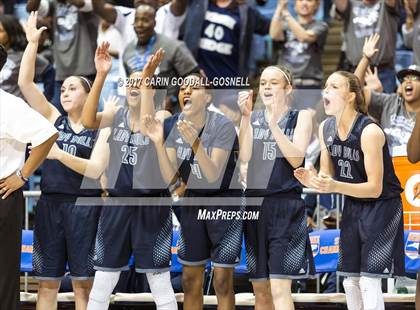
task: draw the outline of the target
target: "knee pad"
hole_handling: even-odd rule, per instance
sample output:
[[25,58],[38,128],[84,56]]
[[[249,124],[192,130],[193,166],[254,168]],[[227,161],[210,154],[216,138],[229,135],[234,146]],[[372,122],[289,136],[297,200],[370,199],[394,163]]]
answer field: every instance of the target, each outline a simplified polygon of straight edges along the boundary
[[155,302],[158,310],[177,310],[177,304],[174,292],[172,287],[169,270],[168,272],[154,273],[145,273]]
[[87,308],[89,310],[108,309],[110,297],[114,288],[119,280],[120,275],[120,271],[112,272],[96,271],[93,286],[89,296],[89,302]]
[[366,310],[383,310],[385,309],[381,285],[381,278],[366,277],[362,276],[360,280],[360,285],[362,296],[364,308]]
[[346,296],[347,306],[349,310],[363,310],[362,296],[359,284],[360,278],[358,277],[348,277],[344,279],[343,284]]

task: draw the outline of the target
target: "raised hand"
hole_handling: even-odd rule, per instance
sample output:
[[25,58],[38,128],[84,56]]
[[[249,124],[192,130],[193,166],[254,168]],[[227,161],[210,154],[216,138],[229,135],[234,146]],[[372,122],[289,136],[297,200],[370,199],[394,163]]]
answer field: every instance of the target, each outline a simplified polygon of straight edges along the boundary
[[152,78],[157,68],[160,64],[164,56],[164,51],[161,47],[156,53],[149,57],[146,64],[143,69],[142,74],[143,79],[148,78]]
[[186,142],[192,146],[197,139],[198,137],[198,132],[193,126],[191,122],[183,120],[181,120],[177,122],[177,128],[180,133],[182,137]]
[[368,38],[365,38],[365,40],[363,48],[363,55],[369,59],[370,59],[378,52],[378,48],[376,46],[380,38],[379,34],[375,33]]
[[371,90],[379,92],[382,92],[383,90],[383,86],[380,80],[378,75],[378,71],[377,67],[375,67],[373,73],[372,71],[369,66],[368,68],[365,75],[365,79],[366,87]]
[[144,122],[146,132],[144,133],[156,144],[162,144],[163,142],[163,136],[164,134],[163,125],[160,120],[154,118],[150,115],[146,115],[143,119],[142,121]]
[[276,127],[278,127],[278,123],[280,119],[284,116],[288,109],[287,103],[287,99],[289,90],[287,89],[279,89],[281,90],[277,90],[273,91],[272,98],[270,103],[268,103],[267,108],[269,105],[271,112],[272,113],[267,113],[268,119],[267,119],[270,129],[272,129]]
[[110,44],[109,42],[102,42],[97,48],[95,54],[95,60],[94,58],[96,71],[99,73],[103,73],[107,74],[110,70],[112,66],[112,58],[109,53],[108,51]]
[[284,16],[285,12],[287,15],[288,11],[288,0],[278,0],[277,5],[275,12],[275,15],[278,17]]
[[37,24],[38,12],[36,11],[32,11],[29,16],[27,21],[25,27],[26,38],[28,42],[37,43],[38,43],[40,38],[43,31],[47,29],[48,28],[44,26],[38,29],[37,28]]
[[278,5],[280,12],[283,17],[287,17],[286,16],[290,15],[288,8],[288,0],[279,0]]
[[279,0],[279,4],[281,9],[284,10],[288,10],[288,0]]
[[240,110],[243,116],[248,117],[250,116],[252,111],[253,97],[253,92],[252,90],[250,91],[243,91],[239,92],[238,96],[238,100],[237,102]]
[[112,95],[105,99],[103,99],[103,112],[106,113],[110,112],[113,115],[115,115],[116,111],[121,107],[119,104],[119,100],[120,100],[118,96],[114,96]]

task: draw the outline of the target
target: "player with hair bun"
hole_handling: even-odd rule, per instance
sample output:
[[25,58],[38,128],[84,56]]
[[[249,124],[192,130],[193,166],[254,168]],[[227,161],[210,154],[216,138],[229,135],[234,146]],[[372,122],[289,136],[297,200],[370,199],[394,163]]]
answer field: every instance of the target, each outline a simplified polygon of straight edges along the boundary
[[[40,280],[40,285],[38,290],[37,309],[53,309],[57,307],[57,296],[61,280],[64,277],[68,263],[75,297],[76,309],[85,309],[95,273],[93,267],[94,247],[100,211],[100,206],[81,206],[76,204],[77,197],[100,197],[101,191],[98,176],[86,175],[86,169],[95,153],[101,152],[95,145],[97,138],[97,131],[86,129],[82,124],[82,110],[91,89],[91,82],[83,76],[71,76],[65,79],[61,88],[61,105],[68,115],[61,115],[57,108],[49,102],[38,88],[34,82],[35,62],[39,38],[46,28],[36,29],[37,12],[32,12],[27,22],[26,33],[28,43],[21,62],[18,85],[31,107],[41,114],[53,124],[59,132],[59,137],[53,146],[43,166],[41,182],[41,188],[42,194],[35,209],[34,250],[33,259],[34,276]],[[82,182],[87,182],[89,189],[82,187]]]

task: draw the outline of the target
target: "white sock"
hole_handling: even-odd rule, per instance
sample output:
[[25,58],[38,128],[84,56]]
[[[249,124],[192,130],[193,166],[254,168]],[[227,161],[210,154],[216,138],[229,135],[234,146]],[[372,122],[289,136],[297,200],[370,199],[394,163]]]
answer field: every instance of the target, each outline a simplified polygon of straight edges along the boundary
[[343,284],[345,292],[348,310],[363,310],[362,296],[359,284],[360,278],[358,277],[348,277],[344,279]]
[[170,277],[170,273],[168,270],[167,272],[157,273],[146,273],[147,278],[154,300],[156,304],[157,310],[177,310],[177,304],[174,292],[172,286]]
[[120,271],[113,272],[103,271],[96,271],[93,286],[89,296],[89,301],[87,306],[87,310],[103,310],[108,309],[111,295],[114,288],[118,282],[120,275]]
[[377,278],[369,277],[362,276],[360,280],[360,285],[362,296],[364,308],[366,310],[384,310],[385,308],[384,302],[381,285],[381,278]]

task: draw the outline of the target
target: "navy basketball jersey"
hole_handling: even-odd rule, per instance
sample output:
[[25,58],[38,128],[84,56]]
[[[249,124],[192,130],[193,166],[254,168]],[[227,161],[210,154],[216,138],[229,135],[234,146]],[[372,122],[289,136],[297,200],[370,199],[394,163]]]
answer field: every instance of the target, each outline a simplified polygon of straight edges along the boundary
[[[365,169],[364,156],[361,146],[361,137],[363,130],[366,126],[375,122],[369,117],[362,114],[358,114],[347,138],[343,142],[339,137],[337,131],[336,121],[335,117],[330,117],[325,121],[323,129],[323,138],[334,166],[334,179],[342,182],[351,183],[362,183],[367,182],[367,177]],[[350,197],[348,198],[359,200],[370,201],[368,200],[386,199],[398,197],[402,191],[400,183],[395,174],[391,157],[388,148],[386,140],[383,149],[383,190],[379,198],[375,199],[363,199]]]
[[[251,124],[253,132],[253,140],[252,157],[248,164],[246,196],[260,196],[291,195],[298,198],[303,189],[294,176],[294,169],[283,155],[274,138],[265,117],[265,110],[260,110],[251,113]],[[291,142],[293,139],[299,113],[297,110],[288,110],[279,121],[278,125]]]
[[[177,162],[179,167],[178,170],[182,179],[187,185],[186,195],[191,196],[240,195],[240,186],[238,179],[238,170],[236,165],[238,156],[238,138],[233,123],[223,115],[219,113],[208,110],[204,127],[201,131],[199,136],[202,144],[209,156],[214,148],[224,149],[229,152],[228,159],[218,179],[213,182],[209,182],[203,174],[199,164],[193,153],[190,145],[183,138],[176,127],[172,129],[166,141],[166,147],[176,149]],[[182,113],[178,119],[183,119]]]
[[[48,194],[71,195],[76,197],[81,196],[100,196],[101,192],[101,187],[99,181],[84,176],[67,167],[58,160],[47,160],[44,161],[42,170],[41,187],[42,194]],[[74,156],[86,159],[89,159],[97,137],[97,130],[84,129],[79,133],[75,133],[71,127],[68,117],[63,115],[58,117],[54,125],[58,129],[59,136],[56,142],[60,149]],[[81,189],[82,182],[85,189]]]
[[107,189],[110,195],[116,197],[155,196],[159,196],[164,193],[167,186],[164,182],[161,176],[155,147],[153,143],[147,136],[143,136],[140,132],[132,132],[128,123],[128,114],[129,112],[127,108],[120,108],[115,115],[111,133],[108,139],[110,150],[110,158],[107,172],[108,182]]

